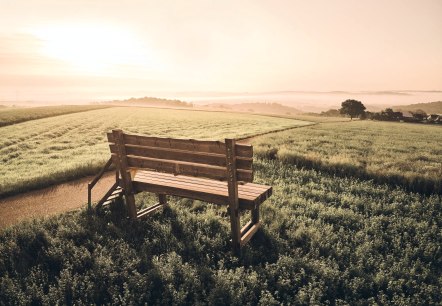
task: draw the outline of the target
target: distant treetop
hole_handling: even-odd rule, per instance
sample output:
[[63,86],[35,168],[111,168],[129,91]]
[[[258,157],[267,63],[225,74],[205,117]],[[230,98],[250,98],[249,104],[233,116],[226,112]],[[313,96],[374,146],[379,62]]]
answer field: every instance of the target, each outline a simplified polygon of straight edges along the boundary
[[358,117],[364,114],[365,112],[366,107],[360,101],[351,99],[349,99],[341,103],[341,109],[339,110],[341,114],[348,115],[353,119],[353,117]]

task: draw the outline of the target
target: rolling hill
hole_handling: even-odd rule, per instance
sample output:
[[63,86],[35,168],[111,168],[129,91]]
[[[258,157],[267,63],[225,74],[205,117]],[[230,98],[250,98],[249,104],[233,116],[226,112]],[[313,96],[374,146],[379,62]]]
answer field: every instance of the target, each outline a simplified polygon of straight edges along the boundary
[[396,111],[411,111],[422,110],[427,113],[430,114],[442,114],[442,101],[435,101],[437,102],[421,103],[406,105],[395,106],[393,109]]

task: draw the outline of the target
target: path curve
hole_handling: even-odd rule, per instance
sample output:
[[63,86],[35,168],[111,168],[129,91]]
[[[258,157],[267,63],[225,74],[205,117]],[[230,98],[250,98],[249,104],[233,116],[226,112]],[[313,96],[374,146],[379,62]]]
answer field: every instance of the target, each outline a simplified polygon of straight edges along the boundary
[[[88,183],[93,179],[93,175],[81,179],[53,186],[16,195],[0,199],[0,229],[5,228],[26,219],[40,218],[57,214],[64,212],[83,208],[87,206],[87,189]],[[92,196],[92,201],[98,201],[112,185],[115,181],[115,172],[106,173],[93,189]]]

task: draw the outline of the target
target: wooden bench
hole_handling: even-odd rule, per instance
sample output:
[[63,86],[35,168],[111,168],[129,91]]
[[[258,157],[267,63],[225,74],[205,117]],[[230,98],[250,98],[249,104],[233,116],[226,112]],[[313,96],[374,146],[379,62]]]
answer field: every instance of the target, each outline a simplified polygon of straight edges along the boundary
[[[239,253],[242,246],[246,244],[256,232],[260,224],[259,219],[259,205],[272,195],[272,187],[253,183],[253,149],[251,145],[237,144],[234,139],[225,139],[225,142],[215,141],[205,141],[163,138],[129,134],[117,129],[107,134],[113,163],[115,164],[120,175],[120,192],[125,196],[129,217],[134,219],[144,217],[148,215],[167,204],[166,196],[168,195],[200,200],[211,203],[228,206],[231,226],[232,244],[235,253]],[[159,203],[141,211],[136,210],[134,194],[144,191],[156,193],[159,199]],[[240,210],[251,210],[251,219],[242,229],[240,225]]]

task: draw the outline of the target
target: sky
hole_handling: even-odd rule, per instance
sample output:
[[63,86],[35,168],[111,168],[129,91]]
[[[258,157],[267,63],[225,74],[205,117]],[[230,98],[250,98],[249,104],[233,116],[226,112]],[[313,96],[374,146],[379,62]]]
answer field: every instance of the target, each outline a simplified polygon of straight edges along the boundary
[[140,96],[147,92],[261,92],[284,91],[375,91],[398,90],[442,90],[442,0],[379,0],[363,1],[341,0],[284,1],[274,0],[215,1],[191,0],[182,1],[94,0],[0,0],[0,100],[108,99],[113,97]]

